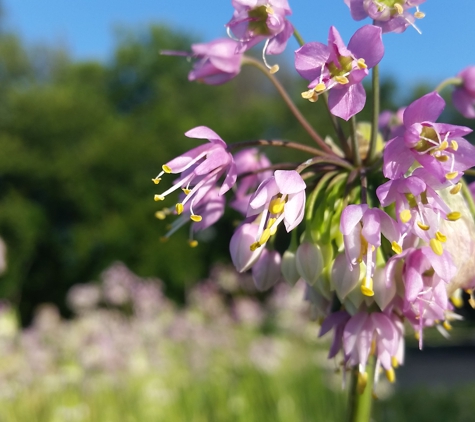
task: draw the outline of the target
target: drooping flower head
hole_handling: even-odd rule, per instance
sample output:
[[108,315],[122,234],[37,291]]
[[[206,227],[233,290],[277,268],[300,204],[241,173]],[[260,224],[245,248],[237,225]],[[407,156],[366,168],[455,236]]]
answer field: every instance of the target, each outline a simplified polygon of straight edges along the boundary
[[191,44],[192,53],[169,51],[162,51],[161,54],[170,55],[177,55],[195,58],[196,60],[188,76],[188,81],[196,81],[211,85],[218,85],[227,82],[240,73],[243,53],[236,51],[240,43],[228,38],[222,39],[217,39],[208,43]]
[[[425,0],[345,0],[345,3],[349,6],[352,17],[358,21],[368,17],[372,19],[374,24],[382,28],[384,33],[391,32],[399,33],[405,31],[408,26],[413,26],[420,34],[420,31],[414,23],[415,19],[421,19],[426,15],[419,10],[419,5],[425,2]],[[414,14],[409,10],[415,7]]]
[[164,174],[181,174],[172,187],[161,194],[156,194],[154,200],[163,201],[167,195],[181,188],[185,195],[184,199],[176,204],[175,208],[178,215],[182,213],[189,202],[190,220],[197,222],[202,221],[202,216],[195,213],[194,208],[217,183],[221,176],[225,174],[225,179],[219,190],[219,195],[226,193],[234,184],[236,180],[236,169],[232,155],[228,152],[226,143],[212,130],[204,126],[200,126],[186,132],[185,136],[198,139],[208,139],[209,143],[198,146],[175,158],[162,166],[162,171],[153,180],[157,185]]
[[293,27],[286,17],[292,13],[287,0],[233,0],[232,4],[235,9],[232,19],[227,24],[228,32],[231,37],[240,43],[237,51],[244,52],[265,39],[266,41],[263,51],[263,59],[265,64],[273,71],[277,71],[278,67],[272,67],[267,64],[265,57],[267,54],[274,55],[282,53],[285,49],[288,40],[292,35],[293,31]]
[[438,93],[432,92],[421,97],[406,108],[403,116],[404,132],[387,143],[384,152],[383,174],[390,179],[396,179],[401,177],[417,162],[442,183],[449,181],[455,184],[462,175],[465,170],[475,165],[475,148],[462,137],[473,131],[466,127],[440,123],[435,123],[445,107],[445,102]]
[[347,120],[363,109],[366,98],[365,90],[361,82],[368,74],[368,70],[378,64],[384,53],[384,48],[381,37],[381,29],[372,25],[367,25],[357,30],[346,47],[335,27],[330,28],[328,40],[328,46],[318,42],[307,43],[295,52],[295,66],[300,75],[311,82],[308,86],[309,90],[302,94],[303,98],[313,102],[317,100],[319,94],[329,90],[328,102],[331,113],[343,119]]
[[462,84],[454,89],[452,96],[453,106],[466,118],[475,118],[475,66],[469,66],[460,72],[458,75],[462,80]]
[[306,199],[305,192],[306,185],[299,173],[293,170],[288,171],[280,170],[276,170],[273,176],[262,182],[250,200],[247,216],[251,216],[260,215],[260,221],[255,243],[250,248],[256,249],[265,244],[270,237],[276,232],[278,224],[283,221],[288,232],[292,230],[302,221],[304,213]]

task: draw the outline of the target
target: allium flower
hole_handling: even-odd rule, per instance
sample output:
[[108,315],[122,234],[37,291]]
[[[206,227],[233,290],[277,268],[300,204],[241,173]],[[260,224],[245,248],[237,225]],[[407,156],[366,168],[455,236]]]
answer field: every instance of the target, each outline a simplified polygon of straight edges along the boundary
[[197,58],[188,76],[189,81],[196,81],[211,85],[218,85],[227,82],[239,74],[241,67],[243,53],[238,51],[239,43],[229,38],[217,39],[208,43],[191,44],[192,53],[181,52],[177,51],[162,51],[161,54],[168,55],[176,55]]
[[395,221],[383,211],[376,208],[371,209],[365,204],[359,205],[349,205],[342,212],[340,224],[340,230],[343,235],[348,266],[352,270],[362,262],[366,264],[366,274],[362,283],[361,288],[362,293],[367,296],[373,296],[373,274],[375,266],[376,250],[381,244],[381,233],[392,243],[393,249],[400,251],[401,247],[398,242],[400,237],[398,228]]
[[252,275],[256,288],[261,291],[267,290],[277,283],[281,275],[280,266],[281,268],[281,255],[276,251],[269,251],[265,248],[260,255],[257,261],[252,268]]
[[244,272],[251,268],[256,262],[264,249],[263,247],[251,248],[254,243],[259,231],[259,225],[254,222],[245,222],[237,228],[232,237],[230,243],[230,253],[233,264],[238,272]]
[[252,216],[261,214],[259,229],[256,238],[256,242],[250,247],[255,249],[265,244],[270,237],[276,231],[278,224],[283,221],[288,232],[292,230],[302,221],[304,213],[306,197],[305,192],[306,185],[299,173],[293,170],[289,171],[276,170],[273,176],[263,181],[251,198],[249,203],[248,216]]
[[[255,148],[248,148],[240,151],[234,155],[234,160],[237,170],[237,175],[239,178],[236,189],[234,190],[235,198],[230,204],[231,207],[245,215],[247,212],[249,201],[252,194],[250,192],[254,192],[258,185],[266,179],[272,176],[272,171],[259,171],[271,166],[271,163],[265,155]],[[244,177],[239,176],[244,175]]]
[[462,80],[462,85],[455,88],[452,95],[452,99],[454,107],[466,118],[475,118],[475,66],[469,66],[460,72],[458,75]]
[[163,174],[168,173],[181,174],[172,187],[161,194],[155,195],[155,201],[163,201],[167,195],[181,188],[186,195],[183,201],[176,204],[176,212],[179,216],[185,209],[186,204],[190,201],[189,206],[190,217],[192,221],[198,222],[202,221],[202,216],[195,213],[194,207],[217,183],[219,178],[225,174],[225,179],[219,191],[219,195],[223,195],[233,186],[236,180],[236,169],[232,155],[228,152],[226,143],[212,130],[204,126],[200,126],[186,132],[185,136],[198,139],[208,139],[210,143],[201,145],[175,158],[162,166],[162,170],[156,178],[152,179],[155,184],[159,183]]
[[[420,34],[420,31],[414,23],[415,19],[421,19],[426,15],[419,10],[419,5],[425,2],[425,0],[345,0],[345,3],[349,6],[352,17],[358,21],[369,17],[373,20],[374,24],[382,28],[383,32],[394,32],[399,33],[404,31],[409,26],[413,26]],[[414,15],[408,11],[414,7],[416,8]]]
[[368,70],[378,64],[384,53],[384,48],[381,37],[381,29],[371,25],[366,25],[356,31],[346,48],[336,28],[332,26],[329,31],[328,46],[318,42],[307,43],[295,52],[295,65],[299,75],[312,82],[308,85],[309,91],[302,93],[303,97],[313,102],[317,100],[319,94],[329,90],[328,102],[331,113],[346,120],[362,110],[366,99],[366,93],[361,82],[368,74]]
[[273,55],[282,53],[285,49],[288,39],[293,35],[293,27],[286,17],[292,13],[287,0],[233,0],[232,4],[235,9],[232,19],[227,24],[228,34],[241,43],[237,51],[243,52],[249,49],[261,41],[267,40],[263,50],[263,60],[270,69],[276,71],[279,67],[271,67],[266,63],[265,54]]
[[463,171],[475,165],[475,147],[461,137],[469,134],[472,130],[466,127],[440,123],[434,123],[442,112],[445,106],[445,101],[436,92],[432,92],[415,101],[405,109],[403,117],[404,123],[404,134],[389,141],[386,145],[384,152],[383,172],[386,178],[395,179],[403,176],[416,161],[441,182],[453,181],[461,177]]

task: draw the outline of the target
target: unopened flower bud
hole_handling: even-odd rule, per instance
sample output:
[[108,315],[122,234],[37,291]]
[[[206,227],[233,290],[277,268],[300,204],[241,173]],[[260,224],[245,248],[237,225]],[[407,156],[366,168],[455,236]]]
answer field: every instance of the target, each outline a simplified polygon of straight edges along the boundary
[[296,264],[298,272],[300,275],[307,283],[311,285],[315,284],[323,269],[323,257],[320,248],[316,244],[306,241],[299,246],[296,253]]

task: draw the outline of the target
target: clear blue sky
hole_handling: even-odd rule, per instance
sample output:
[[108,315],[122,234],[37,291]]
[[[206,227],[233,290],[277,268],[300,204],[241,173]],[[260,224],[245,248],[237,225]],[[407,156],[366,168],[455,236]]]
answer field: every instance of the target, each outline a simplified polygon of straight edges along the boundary
[[[114,46],[114,27],[123,26],[140,29],[151,23],[164,22],[197,35],[197,40],[208,41],[220,36],[225,36],[224,24],[230,19],[232,12],[231,0],[3,0],[7,28],[16,32],[30,45],[43,43],[67,48],[73,58],[108,60],[111,56]],[[475,0],[428,0],[421,8],[427,17],[417,23],[424,34],[420,35],[410,28],[403,34],[389,34],[385,36],[386,54],[381,64],[383,74],[390,73],[403,83],[412,85],[416,82],[427,81],[435,84],[441,79],[455,74],[468,64],[475,64]],[[306,41],[326,41],[329,25],[335,25],[347,42],[352,34],[363,23],[352,21],[348,9],[342,0],[288,0],[294,12],[290,20],[299,30]],[[298,46],[293,41],[288,48],[294,50]]]

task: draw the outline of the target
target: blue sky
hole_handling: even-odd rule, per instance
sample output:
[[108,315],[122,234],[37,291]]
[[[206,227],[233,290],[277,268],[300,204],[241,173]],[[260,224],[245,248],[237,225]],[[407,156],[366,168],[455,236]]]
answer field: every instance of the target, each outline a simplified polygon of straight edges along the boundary
[[[121,26],[142,29],[151,23],[163,22],[196,35],[197,40],[208,41],[220,36],[225,36],[224,24],[230,19],[232,12],[231,0],[3,0],[7,28],[16,32],[30,45],[41,43],[67,48],[73,58],[107,60],[111,57],[114,46],[114,29]],[[391,74],[402,83],[411,85],[423,81],[435,84],[442,79],[455,74],[468,64],[475,64],[475,0],[428,0],[421,8],[427,17],[417,23],[424,34],[420,35],[410,28],[403,34],[387,34],[384,38],[386,54],[381,64],[382,74]],[[335,25],[347,42],[358,27],[370,21],[352,22],[348,9],[342,0],[288,0],[294,12],[290,20],[299,30],[306,41],[326,41],[329,25]],[[289,46],[290,51],[296,49],[297,44],[293,41]]]

